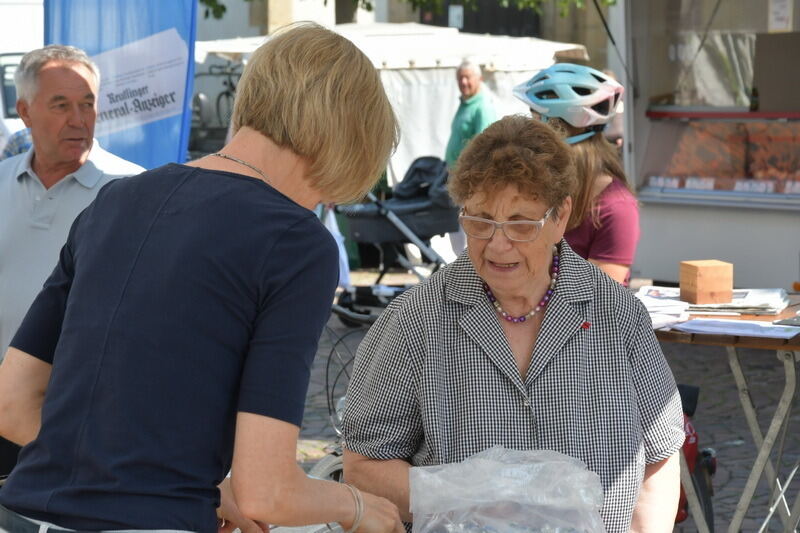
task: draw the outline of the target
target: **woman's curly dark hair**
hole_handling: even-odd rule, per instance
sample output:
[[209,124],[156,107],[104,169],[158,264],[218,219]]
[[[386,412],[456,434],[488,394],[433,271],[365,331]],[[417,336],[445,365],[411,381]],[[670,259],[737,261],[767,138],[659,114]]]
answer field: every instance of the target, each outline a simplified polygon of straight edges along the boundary
[[471,140],[462,152],[451,172],[448,187],[451,196],[458,205],[462,205],[477,193],[491,194],[513,184],[521,193],[544,202],[549,207],[560,207],[567,196],[572,195],[578,185],[571,147],[564,142],[562,136],[545,123],[522,115],[511,115],[497,121]]

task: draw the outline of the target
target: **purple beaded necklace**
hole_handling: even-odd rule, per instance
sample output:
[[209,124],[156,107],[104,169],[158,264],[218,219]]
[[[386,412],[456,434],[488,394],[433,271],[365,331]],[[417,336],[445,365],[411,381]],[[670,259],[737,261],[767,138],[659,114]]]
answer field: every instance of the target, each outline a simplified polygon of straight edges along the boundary
[[487,284],[483,282],[483,288],[488,299],[493,305],[498,314],[507,321],[513,323],[522,323],[532,318],[535,314],[544,309],[552,296],[556,285],[559,267],[559,259],[558,250],[556,246],[553,247],[553,256],[550,269],[550,274],[551,280],[548,288],[538,305],[533,309],[524,315],[517,317],[512,316],[503,310],[499,302]]

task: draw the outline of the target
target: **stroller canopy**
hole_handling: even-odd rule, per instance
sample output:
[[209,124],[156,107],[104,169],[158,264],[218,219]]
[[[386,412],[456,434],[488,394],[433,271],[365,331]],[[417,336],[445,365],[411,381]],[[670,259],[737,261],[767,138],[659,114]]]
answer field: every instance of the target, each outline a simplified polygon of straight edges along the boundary
[[401,182],[394,187],[394,198],[401,200],[428,198],[434,205],[447,208],[453,207],[446,186],[448,175],[448,170],[446,164],[442,159],[432,156],[424,156],[416,159],[411,165],[405,174]]

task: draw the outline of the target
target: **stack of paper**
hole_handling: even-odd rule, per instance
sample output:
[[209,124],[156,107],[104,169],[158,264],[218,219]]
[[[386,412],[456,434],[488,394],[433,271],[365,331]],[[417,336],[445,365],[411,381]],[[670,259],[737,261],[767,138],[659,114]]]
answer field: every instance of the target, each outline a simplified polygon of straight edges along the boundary
[[650,316],[654,329],[666,328],[674,324],[682,321],[688,319],[687,309],[690,304],[679,300],[678,296],[673,294],[671,288],[649,286],[645,286],[640,288],[636,295],[645,306]]
[[718,320],[698,318],[683,323],[674,325],[673,329],[691,333],[764,337],[784,339],[790,339],[800,334],[800,327],[774,325],[769,322],[734,320]]
[[[730,313],[741,314],[774,315],[778,314],[789,305],[789,299],[787,293],[784,289],[738,289],[733,291],[732,301],[727,303],[711,304],[690,304],[680,301],[680,290],[676,287],[643,286],[636,295],[643,301],[650,312],[651,308],[647,301],[654,300],[661,301],[663,306],[669,308],[669,302],[684,304],[686,313],[699,314],[706,312],[711,314]],[[654,305],[653,309],[656,313],[658,308]]]
[[778,314],[786,308],[790,303],[787,292],[783,289],[774,288],[776,289],[739,289],[733,291],[733,297],[731,303],[709,304],[700,305],[696,304],[690,305],[689,310],[697,312],[706,310],[710,311],[721,310],[729,310],[738,312],[742,314],[773,315]]
[[657,312],[671,314],[679,314],[687,310],[689,303],[679,300],[679,289],[670,287],[642,286],[635,295],[642,301],[649,312]]

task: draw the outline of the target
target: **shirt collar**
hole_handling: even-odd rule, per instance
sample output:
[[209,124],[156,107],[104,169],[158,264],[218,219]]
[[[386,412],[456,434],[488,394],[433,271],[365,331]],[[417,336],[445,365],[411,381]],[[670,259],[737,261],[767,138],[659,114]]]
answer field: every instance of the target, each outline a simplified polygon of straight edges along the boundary
[[[63,179],[67,179],[72,177],[85,188],[90,189],[94,187],[99,181],[102,176],[102,171],[97,168],[92,160],[98,153],[103,151],[96,139],[94,139],[91,150],[85,163],[76,171],[66,175]],[[31,166],[35,148],[32,146],[24,155],[20,160],[15,171],[15,176],[19,181],[26,173],[30,176],[36,176]]]
[[466,99],[460,99],[464,105],[472,105],[477,103],[484,99],[484,92],[482,86],[476,94]]
[[[556,300],[573,303],[592,300],[592,277],[590,265],[573,251],[562,238],[560,245],[560,258],[558,279],[555,291],[559,296]],[[486,298],[482,285],[482,281],[475,270],[466,250],[449,266],[445,273],[446,277],[445,290],[448,298],[463,304],[474,306],[478,304]]]
[[31,163],[33,155],[33,146],[23,153],[21,157],[18,156],[17,164],[14,170],[14,177],[19,181],[26,173],[32,176],[36,174],[34,174],[31,167]]

